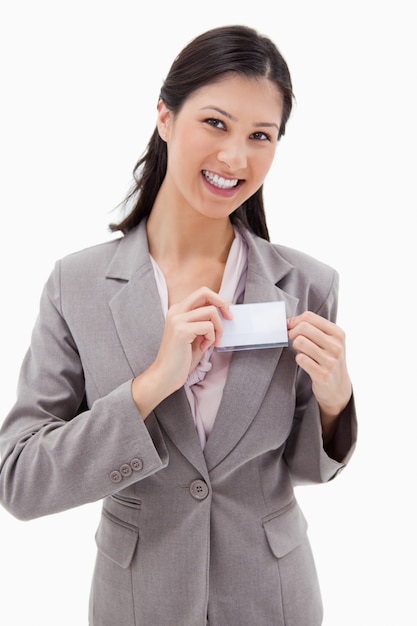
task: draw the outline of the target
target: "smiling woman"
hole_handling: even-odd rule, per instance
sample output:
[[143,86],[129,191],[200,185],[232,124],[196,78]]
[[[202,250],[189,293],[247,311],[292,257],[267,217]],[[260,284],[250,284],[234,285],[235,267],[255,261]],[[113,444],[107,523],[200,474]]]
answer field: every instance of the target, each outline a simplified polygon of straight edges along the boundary
[[[351,384],[346,365],[344,332],[336,325],[338,277],[334,269],[298,251],[269,242],[261,190],[292,109],[292,86],[288,67],[276,46],[267,38],[244,26],[228,26],[206,32],[188,44],[175,60],[162,87],[157,107],[156,126],[146,151],[134,169],[135,184],[127,198],[128,213],[110,229],[121,232],[121,237],[60,259],[45,286],[30,348],[22,366],[17,400],[1,429],[0,499],[14,516],[27,520],[103,499],[102,514],[96,536],[98,550],[92,585],[89,622],[91,626],[175,625],[188,626],[319,626],[323,620],[319,584],[307,534],[307,524],[294,495],[294,484],[328,482],[345,467],[356,445],[356,419]],[[234,351],[218,350],[225,320],[232,320],[232,304],[279,302],[290,345]]]
[[[174,61],[160,91],[160,100],[174,116],[178,114],[186,102],[197,90],[214,85],[217,81],[233,76],[243,79],[269,79],[268,88],[274,88],[279,95],[282,109],[279,121],[278,139],[285,134],[286,126],[292,109],[293,97],[291,76],[284,58],[271,40],[246,27],[232,27],[215,28],[202,34],[187,45]],[[157,127],[149,141],[147,153],[138,161],[134,171],[136,182],[127,200],[137,200],[133,209],[121,223],[112,226],[113,230],[125,232],[149,215],[166,172],[167,151]],[[268,231],[265,219],[261,186],[231,217],[232,224],[238,220],[260,236],[268,239]],[[217,126],[220,122],[218,113],[225,114],[225,119],[232,113],[220,110],[216,112],[215,117],[206,115],[207,123]],[[267,121],[277,124],[277,119],[271,120],[251,119],[257,124]],[[205,106],[212,107],[216,111],[216,105],[209,101]]]

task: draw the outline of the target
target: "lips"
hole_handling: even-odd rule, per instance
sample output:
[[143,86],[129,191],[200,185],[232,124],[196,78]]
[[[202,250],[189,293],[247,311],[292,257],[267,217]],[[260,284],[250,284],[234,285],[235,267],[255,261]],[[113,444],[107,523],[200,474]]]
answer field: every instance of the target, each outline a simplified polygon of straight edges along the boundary
[[222,177],[207,170],[203,170],[203,174],[206,180],[211,184],[216,187],[220,189],[226,189],[224,190],[235,188],[238,184],[240,179],[229,179]]

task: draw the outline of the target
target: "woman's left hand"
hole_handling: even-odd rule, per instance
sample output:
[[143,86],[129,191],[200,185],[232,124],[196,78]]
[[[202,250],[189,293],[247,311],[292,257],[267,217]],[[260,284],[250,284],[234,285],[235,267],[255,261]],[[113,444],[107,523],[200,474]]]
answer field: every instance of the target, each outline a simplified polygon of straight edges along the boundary
[[334,425],[335,420],[348,403],[351,397],[352,389],[350,378],[347,369],[344,331],[335,324],[309,310],[300,315],[287,319],[288,336],[297,353],[295,362],[310,376],[312,383],[312,390],[320,408],[323,428]]

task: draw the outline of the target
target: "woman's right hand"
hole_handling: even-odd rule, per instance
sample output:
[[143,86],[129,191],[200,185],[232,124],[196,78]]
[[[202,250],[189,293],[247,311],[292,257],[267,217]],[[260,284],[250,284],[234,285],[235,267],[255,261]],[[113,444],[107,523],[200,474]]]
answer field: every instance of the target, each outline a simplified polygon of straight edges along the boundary
[[226,320],[232,318],[228,303],[212,290],[204,287],[194,292],[182,301],[171,306],[167,312],[165,326],[159,350],[156,359],[149,369],[134,379],[132,385],[132,396],[144,420],[162,400],[182,386],[185,382],[190,372],[196,367],[205,351],[212,345],[218,345],[223,329],[219,309]]

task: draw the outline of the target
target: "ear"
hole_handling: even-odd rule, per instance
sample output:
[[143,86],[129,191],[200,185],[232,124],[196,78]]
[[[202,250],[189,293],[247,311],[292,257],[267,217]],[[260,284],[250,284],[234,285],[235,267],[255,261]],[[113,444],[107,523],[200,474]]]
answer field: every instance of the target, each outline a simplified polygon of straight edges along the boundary
[[157,107],[158,114],[157,115],[157,126],[159,134],[162,140],[166,142],[169,140],[170,131],[172,123],[172,113],[165,104],[162,100],[159,100]]

